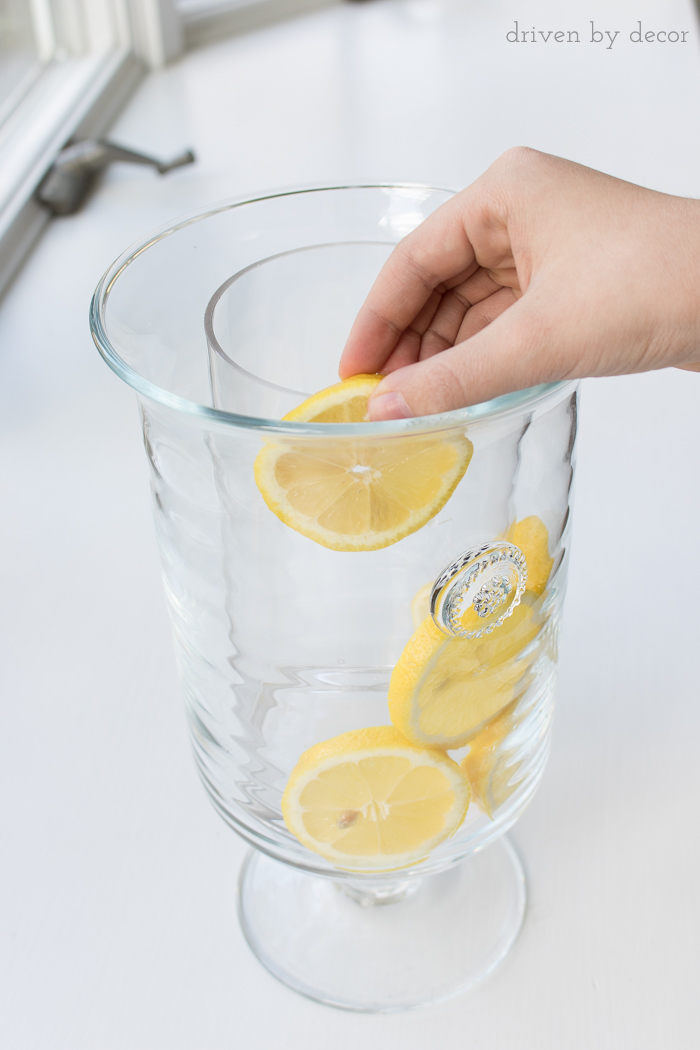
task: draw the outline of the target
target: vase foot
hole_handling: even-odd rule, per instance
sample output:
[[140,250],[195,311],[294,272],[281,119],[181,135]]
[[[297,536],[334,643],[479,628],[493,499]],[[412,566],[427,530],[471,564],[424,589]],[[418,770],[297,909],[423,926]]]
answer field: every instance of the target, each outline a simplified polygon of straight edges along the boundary
[[336,880],[312,875],[253,851],[245,861],[240,882],[239,911],[243,931],[256,956],[274,976],[303,995],[329,1005],[354,1011],[385,1012],[404,1010],[438,1002],[471,988],[489,974],[508,953],[522,925],[526,899],[523,869],[509,841],[502,839],[441,873],[408,882],[397,877],[396,883],[365,883],[350,876]]

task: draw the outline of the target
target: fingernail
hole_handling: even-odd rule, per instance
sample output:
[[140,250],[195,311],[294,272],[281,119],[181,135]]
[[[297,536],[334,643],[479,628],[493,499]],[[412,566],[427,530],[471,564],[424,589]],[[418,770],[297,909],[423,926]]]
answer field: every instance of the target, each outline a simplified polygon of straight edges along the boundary
[[393,391],[370,398],[368,406],[369,417],[373,421],[380,421],[407,418],[413,415],[403,395],[399,392]]

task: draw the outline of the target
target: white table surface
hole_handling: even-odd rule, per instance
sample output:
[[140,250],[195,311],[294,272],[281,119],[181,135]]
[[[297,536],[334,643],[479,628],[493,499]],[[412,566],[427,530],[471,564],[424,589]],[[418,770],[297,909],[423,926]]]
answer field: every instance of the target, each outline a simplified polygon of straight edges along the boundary
[[[234,886],[245,847],[214,813],[199,785],[189,753],[160,581],[134,397],[98,359],[87,330],[88,300],[100,274],[122,249],[153,226],[210,201],[275,186],[363,177],[465,185],[505,148],[522,142],[672,193],[700,194],[700,45],[691,0],[571,3],[548,0],[379,0],[330,9],[191,53],[173,67],[146,80],[112,132],[116,140],[166,155],[192,145],[199,163],[160,180],[147,169],[115,167],[83,213],[53,223],[0,306],[2,646],[0,886],[0,1043],[13,1050],[266,1050],[271,1047],[406,1050],[442,1045],[500,1050],[689,1050],[698,1046],[700,799],[698,664],[700,376],[675,371],[584,383],[575,530],[552,757],[540,791],[512,835],[528,873],[529,903],[523,932],[504,966],[475,993],[415,1014],[378,1017],[341,1013],[305,1000],[276,982],[253,958],[236,923]],[[516,17],[540,28],[633,27],[693,30],[687,45],[559,48],[507,44],[505,34]]]

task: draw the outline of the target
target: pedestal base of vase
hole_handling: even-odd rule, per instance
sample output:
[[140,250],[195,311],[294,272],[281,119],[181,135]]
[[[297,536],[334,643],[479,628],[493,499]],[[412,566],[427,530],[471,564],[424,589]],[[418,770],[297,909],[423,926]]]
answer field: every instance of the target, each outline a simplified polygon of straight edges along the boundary
[[509,951],[522,925],[526,898],[523,868],[508,840],[501,840],[441,873],[410,881],[399,879],[385,884],[342,878],[335,880],[306,873],[253,851],[247,858],[241,875],[239,905],[241,926],[253,951],[272,975],[303,995],[335,1007],[364,1012],[391,1012],[433,1004],[467,990],[489,975]]

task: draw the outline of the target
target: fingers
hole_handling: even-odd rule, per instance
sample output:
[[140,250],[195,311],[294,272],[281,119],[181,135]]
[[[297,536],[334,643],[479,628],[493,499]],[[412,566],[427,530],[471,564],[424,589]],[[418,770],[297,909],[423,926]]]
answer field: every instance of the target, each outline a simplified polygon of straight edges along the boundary
[[453,343],[462,343],[474,336],[497,318],[517,300],[514,291],[509,288],[502,288],[477,304],[465,314],[463,321]]
[[482,402],[512,391],[563,379],[641,371],[675,365],[696,371],[700,325],[696,276],[700,269],[700,207],[697,202],[660,195],[552,157],[520,150],[506,154],[478,181],[438,210],[394,250],[357,319],[342,359],[341,376],[357,371],[384,371],[386,376],[369,402],[370,418],[377,420],[438,413]]
[[487,271],[480,269],[466,281],[445,293],[422,339],[419,358],[424,359],[453,346],[479,331],[489,321],[494,319],[509,305],[514,301],[514,296],[508,289],[506,299],[498,298],[503,290]]
[[[369,414],[373,421],[439,413],[486,401],[510,391],[564,378],[560,356],[549,351],[541,326],[537,327],[526,303],[521,299],[509,308],[504,307],[498,317],[490,322],[484,317],[484,327],[467,341],[390,374],[377,388],[369,403]],[[503,290],[497,295],[513,294]]]
[[435,290],[430,296],[414,321],[399,337],[393,350],[381,368],[374,370],[386,373],[414,362],[419,359],[421,352],[421,347],[424,334],[428,329],[441,301],[441,293]]
[[486,270],[479,268],[468,279],[440,294],[434,292],[410,329],[403,333],[381,370],[386,374],[446,349],[476,333],[515,300],[515,296],[509,289],[506,296],[498,296],[503,289]]
[[[419,337],[422,333],[415,328],[415,322],[436,290],[444,291],[443,282],[461,283],[478,269],[473,248],[466,233],[461,215],[465,199],[461,194],[443,205],[397,245],[381,271],[354,323],[340,362],[339,373],[342,378],[362,372],[371,373],[381,371],[405,332],[412,327]],[[416,343],[416,337],[409,334],[409,342]]]
[[[458,333],[470,304],[455,291],[437,295],[437,304],[423,323],[416,322],[411,329],[400,337],[394,349],[381,370],[386,374],[451,347],[457,340]],[[432,302],[432,296],[421,315],[426,315],[427,306]]]

